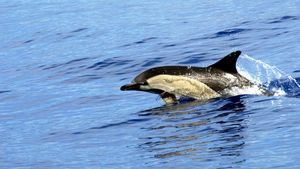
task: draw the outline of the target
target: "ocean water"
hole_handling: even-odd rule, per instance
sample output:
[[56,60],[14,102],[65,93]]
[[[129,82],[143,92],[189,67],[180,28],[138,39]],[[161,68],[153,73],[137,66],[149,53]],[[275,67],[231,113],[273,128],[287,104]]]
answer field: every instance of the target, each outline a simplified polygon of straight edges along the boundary
[[[300,91],[297,83],[300,83],[300,38],[300,0],[239,1],[233,0],[198,1],[194,0],[181,1],[107,0],[80,0],[76,1],[66,0],[37,1],[29,0],[1,0],[0,6],[0,168],[6,169],[55,168],[121,169],[160,168],[204,168],[209,169],[246,168],[270,169],[279,168],[300,168],[300,107]],[[246,71],[253,79],[264,83],[271,89],[280,89],[281,94],[274,96],[241,95],[224,99],[218,99],[205,103],[189,102],[167,107],[156,95],[140,92],[123,92],[119,90],[120,86],[130,82],[137,74],[151,67],[166,65],[208,66],[234,50],[242,50],[244,55],[239,61],[239,68]]]

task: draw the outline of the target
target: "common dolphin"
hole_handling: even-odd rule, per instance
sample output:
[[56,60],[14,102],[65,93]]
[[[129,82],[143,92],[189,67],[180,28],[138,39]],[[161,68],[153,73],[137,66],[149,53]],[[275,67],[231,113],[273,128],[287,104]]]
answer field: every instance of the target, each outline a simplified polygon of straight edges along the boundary
[[262,86],[258,86],[246,78],[239,74],[236,68],[236,62],[242,51],[234,51],[217,62],[207,67],[176,66],[169,66],[155,67],[147,70],[136,76],[131,84],[124,85],[120,88],[122,91],[131,90],[150,92],[150,93],[159,94],[166,103],[177,103],[180,98],[185,97],[205,101],[213,98],[234,96],[234,90],[244,89],[242,88],[257,86],[259,91],[263,94],[269,92]]

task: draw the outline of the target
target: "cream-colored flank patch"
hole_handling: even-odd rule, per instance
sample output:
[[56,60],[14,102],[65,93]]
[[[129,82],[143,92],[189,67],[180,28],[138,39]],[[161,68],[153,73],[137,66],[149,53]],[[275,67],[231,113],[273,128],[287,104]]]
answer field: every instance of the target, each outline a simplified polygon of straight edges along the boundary
[[153,89],[159,89],[176,95],[189,97],[194,98],[200,100],[205,100],[213,98],[220,97],[220,94],[219,94],[200,81],[187,77],[182,76],[166,75],[159,75],[151,78],[147,80],[149,87]]

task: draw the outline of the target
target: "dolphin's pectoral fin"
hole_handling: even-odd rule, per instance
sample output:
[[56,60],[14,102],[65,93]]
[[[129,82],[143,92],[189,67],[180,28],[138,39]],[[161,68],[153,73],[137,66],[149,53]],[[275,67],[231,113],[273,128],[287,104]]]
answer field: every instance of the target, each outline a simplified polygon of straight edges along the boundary
[[233,52],[226,56],[224,58],[217,62],[209,66],[209,67],[214,68],[225,71],[225,72],[234,74],[238,73],[236,68],[236,64],[237,60],[241,53],[241,51],[236,51],[234,52]]
[[178,100],[177,100],[175,95],[167,92],[164,92],[160,94],[161,98],[163,99],[166,104],[173,104],[178,103]]

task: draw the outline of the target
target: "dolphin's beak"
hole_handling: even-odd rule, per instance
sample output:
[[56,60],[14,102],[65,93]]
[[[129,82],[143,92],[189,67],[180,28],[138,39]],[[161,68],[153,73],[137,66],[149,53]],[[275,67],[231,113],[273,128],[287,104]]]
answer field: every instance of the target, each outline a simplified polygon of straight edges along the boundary
[[131,90],[140,90],[140,86],[143,84],[137,83],[131,83],[133,84],[129,84],[121,86],[120,90],[124,91]]

